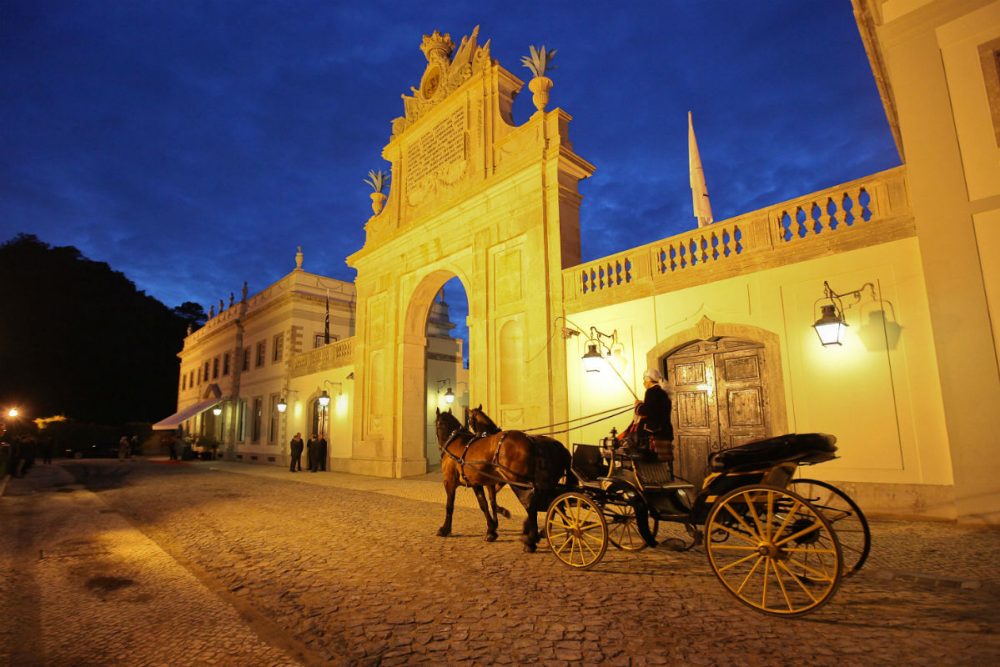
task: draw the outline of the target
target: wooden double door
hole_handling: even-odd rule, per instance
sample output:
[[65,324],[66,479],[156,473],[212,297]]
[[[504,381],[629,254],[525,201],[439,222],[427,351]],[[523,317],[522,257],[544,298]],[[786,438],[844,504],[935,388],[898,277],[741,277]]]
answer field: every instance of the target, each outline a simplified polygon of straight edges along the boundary
[[708,457],[711,453],[770,435],[765,352],[763,345],[745,340],[723,338],[718,340],[695,342],[672,353],[667,359],[667,371],[672,391],[672,416],[675,432],[675,472],[693,483],[699,490],[704,476]]

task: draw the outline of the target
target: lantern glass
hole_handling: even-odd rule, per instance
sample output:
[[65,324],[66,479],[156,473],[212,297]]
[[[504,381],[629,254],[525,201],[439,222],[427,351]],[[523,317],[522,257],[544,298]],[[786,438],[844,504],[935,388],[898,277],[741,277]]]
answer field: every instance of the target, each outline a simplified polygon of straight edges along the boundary
[[847,325],[843,320],[835,305],[831,304],[821,306],[822,316],[816,321],[813,326],[823,346],[841,345],[842,335]]
[[583,355],[582,360],[585,371],[589,373],[594,372],[600,372],[603,360],[603,357],[597,349],[597,344],[588,344],[588,351]]

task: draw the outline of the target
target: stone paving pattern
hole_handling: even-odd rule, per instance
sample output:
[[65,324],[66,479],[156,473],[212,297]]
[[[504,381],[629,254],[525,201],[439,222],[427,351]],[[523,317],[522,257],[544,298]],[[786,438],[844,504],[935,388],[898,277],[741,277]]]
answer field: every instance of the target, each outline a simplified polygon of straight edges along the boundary
[[[994,562],[1000,550],[1000,531],[941,523],[874,521],[873,554],[866,568],[845,582],[829,605],[799,620],[768,617],[742,605],[718,584],[702,550],[678,553],[658,549],[629,554],[612,548],[593,571],[572,571],[545,551],[525,555],[518,541],[522,513],[502,523],[498,542],[484,543],[485,524],[469,490],[459,490],[452,538],[435,537],[444,515],[442,486],[437,479],[391,480],[326,473],[290,473],[280,468],[227,463],[169,464],[162,462],[73,461],[63,464],[91,493],[50,473],[61,466],[37,467],[27,479],[13,481],[0,503],[1,532],[3,565],[15,567],[15,575],[0,585],[1,612],[29,610],[12,628],[0,631],[0,659],[40,657],[38,664],[228,664],[551,664],[832,665],[993,663],[1000,654],[1000,580]],[[42,512],[64,517],[44,534],[29,535],[28,525]],[[24,597],[40,596],[33,619]],[[502,503],[514,511],[517,502],[507,494]],[[35,631],[35,641],[14,640]]]

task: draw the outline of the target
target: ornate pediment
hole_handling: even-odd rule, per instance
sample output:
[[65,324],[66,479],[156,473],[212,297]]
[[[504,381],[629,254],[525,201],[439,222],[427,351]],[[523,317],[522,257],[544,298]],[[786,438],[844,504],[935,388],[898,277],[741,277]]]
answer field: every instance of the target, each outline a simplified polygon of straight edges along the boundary
[[463,38],[453,58],[454,45],[449,34],[441,35],[438,31],[424,36],[421,48],[428,62],[420,81],[419,88],[411,87],[412,95],[402,95],[405,115],[392,120],[393,137],[399,136],[415,122],[474,75],[492,64],[489,40],[482,46],[476,45],[480,26],[476,26],[470,35]]

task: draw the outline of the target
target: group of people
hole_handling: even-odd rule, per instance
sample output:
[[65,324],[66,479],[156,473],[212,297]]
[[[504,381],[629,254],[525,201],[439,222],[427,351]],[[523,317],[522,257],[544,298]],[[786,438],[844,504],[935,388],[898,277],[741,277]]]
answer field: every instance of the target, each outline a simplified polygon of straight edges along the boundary
[[118,460],[123,461],[126,459],[131,459],[133,454],[138,452],[138,438],[135,434],[130,437],[126,435],[122,435],[119,441],[118,448]]
[[52,463],[54,444],[50,438],[44,438],[40,441],[30,434],[6,439],[0,437],[0,455],[6,459],[6,470],[13,477],[22,477],[35,463],[36,456],[40,454],[46,464]]
[[302,454],[305,447],[308,468],[310,472],[326,471],[328,446],[327,440],[320,434],[313,433],[308,442],[304,443],[301,433],[297,432],[290,443],[290,472],[302,471]]

